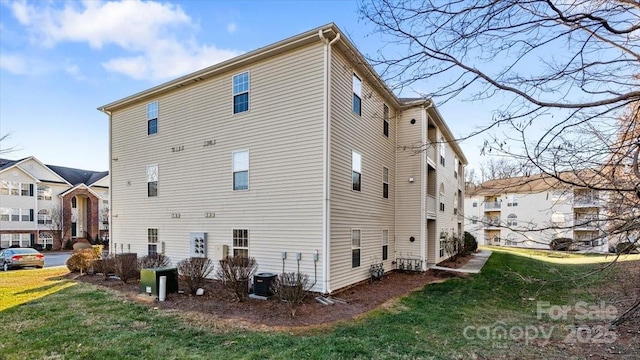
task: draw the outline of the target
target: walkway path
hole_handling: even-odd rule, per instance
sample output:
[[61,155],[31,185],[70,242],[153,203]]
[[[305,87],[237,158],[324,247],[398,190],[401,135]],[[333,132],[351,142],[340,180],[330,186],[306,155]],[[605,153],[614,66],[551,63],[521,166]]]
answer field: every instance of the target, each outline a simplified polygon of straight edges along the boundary
[[474,254],[472,258],[466,264],[461,267],[457,269],[439,266],[433,266],[428,269],[442,270],[447,271],[467,273],[479,273],[484,265],[492,254],[492,251],[488,250],[480,250],[479,252]]

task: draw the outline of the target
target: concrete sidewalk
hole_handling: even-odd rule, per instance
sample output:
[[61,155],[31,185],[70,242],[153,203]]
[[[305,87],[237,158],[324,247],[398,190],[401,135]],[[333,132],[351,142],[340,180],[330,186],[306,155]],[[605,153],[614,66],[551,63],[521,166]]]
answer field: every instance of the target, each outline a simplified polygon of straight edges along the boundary
[[429,267],[429,269],[432,269],[448,271],[466,273],[479,273],[484,265],[492,254],[492,251],[488,250],[481,250],[477,253],[473,254],[473,258],[468,261],[465,265],[457,269],[450,268],[438,266]]

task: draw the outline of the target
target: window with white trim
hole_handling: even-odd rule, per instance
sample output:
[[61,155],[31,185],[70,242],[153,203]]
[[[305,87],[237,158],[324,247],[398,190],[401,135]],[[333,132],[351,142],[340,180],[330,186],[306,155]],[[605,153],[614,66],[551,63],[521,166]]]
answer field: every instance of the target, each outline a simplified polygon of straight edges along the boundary
[[454,159],[454,178],[457,179],[458,177],[458,175],[459,161],[457,157],[455,158]]
[[385,103],[383,106],[383,134],[385,137],[389,137],[389,109],[387,105]]
[[505,245],[508,246],[516,246],[517,244],[516,238],[515,234],[511,233],[509,234],[508,234],[505,240]]
[[478,206],[478,201],[476,200],[475,199],[472,203],[472,207],[477,208]]
[[10,193],[10,182],[6,181],[0,181],[0,195],[9,195]]
[[11,187],[10,192],[11,190],[11,195],[15,196],[19,196],[20,194],[20,183],[18,182],[11,182]]
[[147,104],[147,119],[148,135],[156,134],[158,131],[158,109],[159,111],[158,100]]
[[233,152],[232,156],[233,160],[233,191],[245,190],[249,190],[249,153],[248,149],[243,151],[239,151]]
[[158,253],[158,229],[156,228],[148,228],[148,255],[157,255]]
[[38,238],[38,243],[40,244],[45,248],[48,246],[53,246],[53,237],[50,233],[44,232],[40,232]]
[[389,235],[389,231],[388,229],[384,229],[383,231],[382,229],[382,259],[383,261],[388,259],[388,255]]
[[21,209],[21,221],[26,222],[33,221],[33,209]]
[[18,208],[12,208],[11,211],[11,221],[14,222],[20,221],[20,209]]
[[383,168],[383,198],[387,199],[389,196],[389,173],[388,168],[384,167]]
[[10,221],[10,217],[11,209],[9,208],[0,208],[0,221]]
[[232,88],[233,92],[233,112],[234,114],[247,111],[249,110],[249,89],[250,81],[249,72],[244,72],[233,76],[232,80],[233,84]]
[[78,208],[77,207],[77,199],[74,195],[74,197],[72,197],[71,202],[71,207],[74,209]]
[[444,198],[445,194],[445,188],[444,183],[441,183],[439,187],[439,208],[441,212],[444,212],[445,210]]
[[233,257],[240,257],[249,258],[249,248],[248,229],[233,229]]
[[517,215],[513,214],[509,214],[507,217],[507,226],[517,226],[518,222],[517,221]]
[[442,137],[441,136],[440,143],[440,163],[442,166],[446,166],[445,156],[446,154],[446,146],[445,139]]
[[361,155],[353,150],[352,152],[352,190],[357,191],[361,191]]
[[473,216],[472,219],[472,224],[477,224],[478,220],[478,216]]
[[445,255],[446,237],[446,233],[442,232],[440,233],[439,244],[439,257],[443,257]]
[[32,192],[31,190],[30,192],[30,187],[33,185],[26,183],[21,183],[21,196],[31,196]]
[[158,171],[158,165],[150,165],[146,167],[147,177],[147,187],[148,197],[158,197],[158,180],[159,176]]
[[514,207],[518,205],[517,199],[516,199],[515,195],[510,195],[508,196],[507,197],[507,206],[510,207]]
[[45,185],[39,185],[37,188],[37,196],[38,200],[52,200],[52,191],[50,187]]
[[48,209],[42,209],[38,211],[38,224],[51,224],[52,222],[49,211]]
[[352,108],[354,113],[360,116],[361,114],[361,99],[362,83],[359,77],[355,74],[353,74],[352,79],[352,83],[353,101]]
[[351,229],[351,242],[352,264],[352,268],[356,268],[360,266],[361,244],[361,230],[357,229]]

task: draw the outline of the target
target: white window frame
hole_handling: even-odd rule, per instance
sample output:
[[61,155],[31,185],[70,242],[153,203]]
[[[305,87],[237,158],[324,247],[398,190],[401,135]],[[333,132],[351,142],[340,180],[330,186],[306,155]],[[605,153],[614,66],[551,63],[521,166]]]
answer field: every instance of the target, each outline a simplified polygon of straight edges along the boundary
[[[362,192],[362,155],[358,152],[352,150],[352,166],[351,181],[352,185],[351,187],[352,191],[358,192]],[[355,182],[353,180],[353,176],[356,172],[359,176],[359,188],[358,190],[354,189]]]
[[[385,104],[383,104],[383,136],[387,137],[388,139],[390,130],[389,123],[390,112],[389,107]],[[386,135],[385,132],[385,127],[386,129]]]
[[20,191],[21,189],[20,182],[11,182],[10,185],[10,195],[15,196],[20,196]]
[[[232,115],[240,114],[242,113],[249,112],[251,108],[250,102],[251,96],[251,75],[249,70],[232,75],[232,97],[231,101],[232,105]],[[235,100],[236,96],[242,95],[246,93],[247,95],[247,110],[242,111],[238,112],[235,111]],[[246,73],[247,78],[246,82],[247,86],[247,89],[242,91],[236,92],[235,78],[245,75]],[[244,84],[244,80],[242,83]]]
[[[388,255],[389,235],[389,230],[387,229],[383,229],[382,232],[382,256],[381,256],[383,261],[388,260]],[[384,257],[385,253],[385,245],[386,247],[386,253],[387,257],[386,258]]]
[[11,208],[6,208],[2,207],[1,209],[0,207],[0,221],[7,221],[7,222],[11,220]]
[[53,237],[50,233],[44,232],[40,232],[38,236],[38,243],[41,244],[46,250],[47,245],[49,245],[53,246]]
[[50,215],[50,210],[48,209],[41,209],[38,211],[37,218],[37,223],[40,224],[51,224],[52,222]]
[[507,216],[507,226],[517,226],[518,224],[518,218],[516,214],[515,214],[512,213]]
[[2,180],[1,182],[0,180],[0,195],[10,195],[11,191],[10,189],[11,187],[10,183],[11,182]]
[[440,142],[440,163],[442,166],[446,166],[446,145],[444,137],[441,137]]
[[[382,175],[383,191],[383,197],[384,199],[388,199],[389,197],[389,170],[387,167],[383,167]],[[385,196],[384,192],[385,188],[385,184],[386,186],[387,196]]]
[[21,221],[24,222],[30,222],[31,220],[31,209],[21,209]]
[[440,233],[439,242],[439,257],[441,258],[445,256],[446,235],[446,233],[442,232]]
[[[158,101],[152,101],[154,102],[147,103],[146,107],[147,129],[147,136],[150,136],[158,134],[159,130],[159,105]],[[149,125],[151,120],[155,120],[155,124],[156,124],[154,133],[149,133]],[[152,110],[149,109],[151,108]]]
[[[352,75],[352,112],[358,116],[362,116],[362,81],[360,77],[356,74],[354,72]],[[355,111],[355,97],[357,97],[359,101],[359,113]]]
[[11,208],[11,216],[10,221],[13,222],[19,222],[21,219],[21,209],[19,208]]
[[[362,264],[362,246],[361,248],[362,240],[362,233],[361,229],[357,228],[352,228],[350,233],[351,243],[351,268],[359,268]],[[354,250],[358,250],[358,264],[357,266],[353,266],[354,253]],[[357,231],[358,236],[357,240],[357,244],[355,244],[355,240],[354,235]]]
[[[158,237],[158,228],[147,228],[147,255],[156,255],[160,253],[158,250],[158,242],[159,244]],[[151,250],[153,246],[155,250],[151,252]]]
[[[152,164],[154,165],[150,165],[146,166],[147,188],[147,198],[152,198],[158,197],[159,173],[159,166],[156,164]],[[155,182],[155,195],[150,195],[150,193],[149,189],[150,183],[152,183]]]
[[52,200],[52,190],[50,186],[46,185],[41,185],[37,186],[37,196],[38,200]]
[[[250,187],[250,153],[249,149],[244,149],[242,150],[237,150],[232,152],[232,191],[249,191]],[[247,189],[236,189],[235,182],[235,174],[241,172],[247,172]],[[236,160],[235,158],[236,154],[241,154],[246,152],[246,169],[243,167],[236,168]]]
[[[238,251],[246,252],[246,257],[249,258],[249,247],[250,237],[248,228],[233,228],[232,231],[232,253],[235,258]],[[247,243],[238,245],[239,240]],[[242,236],[245,235],[247,236]]]
[[518,206],[518,204],[516,196],[513,194],[507,196],[507,207],[514,207]]

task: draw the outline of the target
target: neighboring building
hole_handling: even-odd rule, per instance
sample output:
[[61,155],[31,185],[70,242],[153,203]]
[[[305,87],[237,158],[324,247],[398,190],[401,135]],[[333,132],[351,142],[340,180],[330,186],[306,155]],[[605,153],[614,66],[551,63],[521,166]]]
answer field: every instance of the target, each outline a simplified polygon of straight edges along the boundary
[[255,256],[261,272],[299,271],[308,274],[315,283],[313,290],[328,293],[369,278],[370,264],[382,262],[386,271],[395,268],[395,261],[411,262],[414,269],[424,270],[450,256],[444,253],[441,237],[462,233],[465,157],[435,106],[426,99],[397,99],[345,35],[332,23],[196,72],[98,108],[109,115],[110,128],[112,252],[135,252],[141,255],[164,253],[175,263],[190,256],[206,256],[216,260],[228,255]]
[[465,202],[465,229],[477,238],[480,244],[491,245],[549,249],[551,240],[558,238],[569,238],[574,240],[574,250],[608,251],[606,232],[606,197],[601,193],[582,187],[568,186],[549,176],[533,175],[531,176],[492,180],[477,186],[467,188]]
[[61,244],[54,244],[55,239],[61,240],[60,235],[64,234],[65,240],[95,239],[99,237],[104,240],[108,239],[109,185],[109,172],[97,172],[43,164],[33,156],[18,160],[0,159],[0,247],[4,248],[15,245],[22,246],[33,246],[40,243],[43,247],[51,244],[55,249]]

